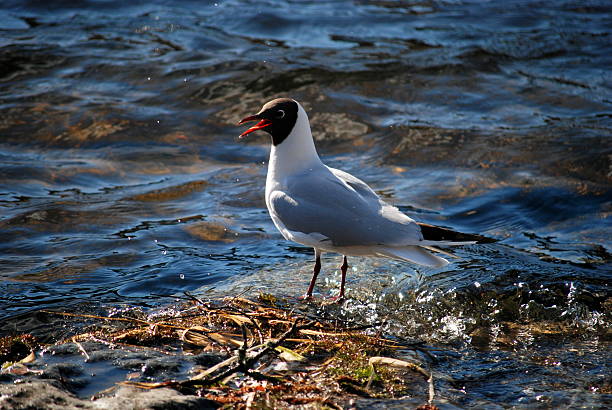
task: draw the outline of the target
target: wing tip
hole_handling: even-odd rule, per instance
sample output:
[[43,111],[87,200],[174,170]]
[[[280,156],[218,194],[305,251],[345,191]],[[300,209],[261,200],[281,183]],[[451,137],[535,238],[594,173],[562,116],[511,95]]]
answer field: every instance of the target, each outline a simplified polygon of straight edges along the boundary
[[498,241],[493,238],[478,234],[457,232],[451,229],[420,222],[416,222],[420,228],[424,239],[433,242],[448,242],[454,245],[465,244],[465,245],[479,243],[477,244],[494,243]]

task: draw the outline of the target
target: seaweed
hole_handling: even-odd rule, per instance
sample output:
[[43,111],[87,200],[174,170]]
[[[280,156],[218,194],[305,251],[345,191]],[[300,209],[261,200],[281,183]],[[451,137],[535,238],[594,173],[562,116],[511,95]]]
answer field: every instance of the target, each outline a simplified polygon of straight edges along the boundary
[[167,352],[176,352],[178,348],[183,354],[214,353],[221,358],[213,365],[194,368],[191,377],[179,380],[170,379],[152,382],[126,380],[118,383],[144,389],[172,388],[184,394],[196,395],[212,400],[222,407],[265,408],[281,408],[306,405],[316,408],[344,408],[359,400],[397,398],[410,394],[414,397],[415,387],[423,399],[422,409],[436,409],[433,403],[435,394],[433,376],[421,363],[413,363],[395,358],[401,350],[426,348],[382,336],[374,325],[350,326],[337,320],[323,318],[297,310],[268,295],[263,294],[256,300],[235,297],[205,302],[193,297],[178,308],[149,318],[122,316],[101,316],[62,312],[46,312],[73,318],[86,319],[90,325],[86,331],[56,343],[74,343],[87,359],[88,354],[84,346],[86,341],[101,343],[121,349],[154,349]]

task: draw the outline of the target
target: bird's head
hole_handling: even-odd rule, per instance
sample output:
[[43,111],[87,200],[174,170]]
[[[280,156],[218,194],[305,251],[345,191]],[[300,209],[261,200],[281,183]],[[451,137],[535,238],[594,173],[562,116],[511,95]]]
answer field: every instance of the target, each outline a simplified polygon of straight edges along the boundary
[[254,121],[259,121],[240,135],[241,138],[257,130],[262,130],[270,134],[272,138],[272,145],[279,145],[292,131],[298,119],[299,105],[296,101],[288,98],[278,98],[265,104],[257,114],[245,117],[238,123],[241,124]]

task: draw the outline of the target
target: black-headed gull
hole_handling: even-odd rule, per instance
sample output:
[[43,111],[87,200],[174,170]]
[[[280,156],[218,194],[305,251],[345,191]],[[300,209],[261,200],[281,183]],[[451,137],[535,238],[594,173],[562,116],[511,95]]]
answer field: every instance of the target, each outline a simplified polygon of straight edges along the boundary
[[304,298],[311,299],[316,279],[321,267],[320,257],[323,250],[343,254],[342,273],[339,298],[344,298],[346,273],[348,267],[347,256],[380,256],[403,260],[431,267],[441,267],[448,264],[447,260],[430,252],[447,253],[434,248],[435,245],[462,245],[476,243],[482,236],[463,234],[425,224],[419,224],[396,208],[383,201],[366,183],[346,172],[326,166],[318,156],[314,143],[307,114],[302,106],[294,99],[280,98],[267,102],[257,114],[243,118],[238,124],[255,121],[259,121],[240,135],[240,138],[259,129],[271,135],[272,142],[266,183],[265,200],[270,215],[275,225],[285,239],[314,248],[315,264],[312,278]]

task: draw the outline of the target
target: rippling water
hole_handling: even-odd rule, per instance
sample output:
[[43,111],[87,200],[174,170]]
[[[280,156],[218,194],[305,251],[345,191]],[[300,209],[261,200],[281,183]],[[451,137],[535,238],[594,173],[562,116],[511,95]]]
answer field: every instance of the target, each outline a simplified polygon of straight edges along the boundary
[[[610,403],[609,354],[610,289],[611,141],[612,8],[608,2],[464,1],[217,1],[146,1],[106,1],[4,1],[0,7],[0,256],[2,333],[14,331],[36,310],[93,304],[157,306],[188,290],[211,296],[263,291],[290,298],[304,291],[310,276],[312,251],[284,241],[269,219],[263,200],[268,146],[264,134],[239,141],[237,121],[273,97],[288,96],[300,100],[309,112],[319,151],[327,163],[357,175],[415,219],[498,238],[497,244],[464,247],[457,252],[460,259],[442,270],[429,270],[392,261],[353,258],[348,302],[335,313],[357,321],[384,317],[392,334],[450,346],[437,369],[454,377],[442,394],[453,404],[470,406],[497,403],[550,406]],[[319,292],[326,296],[337,289],[336,256],[327,255]]]

